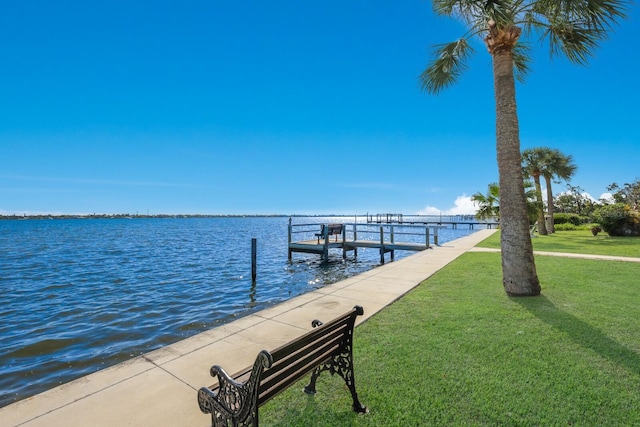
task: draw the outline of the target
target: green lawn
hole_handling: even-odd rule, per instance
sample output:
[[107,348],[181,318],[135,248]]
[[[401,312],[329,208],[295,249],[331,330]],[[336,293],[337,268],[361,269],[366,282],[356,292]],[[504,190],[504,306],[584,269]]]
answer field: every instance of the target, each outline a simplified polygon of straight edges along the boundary
[[467,253],[426,281],[414,290],[361,325],[355,330],[354,359],[359,399],[371,409],[367,415],[358,415],[350,411],[350,396],[341,379],[325,373],[319,378],[317,395],[309,396],[301,392],[303,382],[290,388],[260,410],[261,425],[286,426],[376,426],[471,425],[507,426],[550,425],[606,426],[640,425],[640,269],[639,263],[574,259],[537,255],[536,262],[543,289],[541,297],[508,298],[501,284],[500,255],[496,253]]
[[[538,235],[532,239],[533,246],[535,251],[543,251],[608,255],[617,256],[640,257],[640,237],[612,237],[602,232],[594,237],[589,230],[581,230],[577,231],[560,231],[546,236]],[[478,245],[478,247],[496,248],[500,249],[500,233],[498,232]]]

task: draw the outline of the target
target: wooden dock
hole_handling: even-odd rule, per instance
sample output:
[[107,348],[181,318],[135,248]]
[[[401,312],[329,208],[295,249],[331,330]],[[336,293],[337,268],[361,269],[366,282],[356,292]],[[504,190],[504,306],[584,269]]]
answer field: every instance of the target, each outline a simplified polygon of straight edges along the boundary
[[[429,248],[431,235],[435,245],[438,241],[437,228],[421,225],[376,224],[354,223],[342,224],[341,234],[333,236],[324,231],[329,229],[328,224],[316,224],[292,224],[290,219],[288,231],[288,256],[290,261],[294,252],[318,254],[327,261],[330,249],[342,250],[343,258],[346,258],[348,252],[353,252],[356,257],[359,248],[370,248],[379,250],[381,264],[385,263],[384,254],[389,253],[393,261],[396,250],[415,251],[421,251]],[[430,229],[434,230],[432,235]]]
[[367,214],[367,223],[372,224],[404,224],[415,225],[417,224],[434,227],[450,227],[455,230],[460,226],[466,226],[470,229],[474,229],[477,226],[483,226],[489,229],[500,227],[498,218],[493,218],[483,221],[478,220],[472,215],[407,215],[391,213],[373,215]]

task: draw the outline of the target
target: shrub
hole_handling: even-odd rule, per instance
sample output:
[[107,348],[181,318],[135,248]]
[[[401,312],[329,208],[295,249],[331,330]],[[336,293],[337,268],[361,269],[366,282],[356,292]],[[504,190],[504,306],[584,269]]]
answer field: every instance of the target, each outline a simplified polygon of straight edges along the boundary
[[601,228],[611,236],[640,236],[640,217],[638,212],[632,210],[628,205],[621,203],[615,203],[617,204],[605,205],[597,209],[594,213],[594,218],[599,224]]
[[[584,217],[574,213],[558,213],[554,215],[554,225],[563,224],[572,224],[578,226],[584,223],[588,222],[588,217]],[[556,228],[558,227],[553,227]]]
[[556,231],[574,231],[578,229],[579,228],[575,225],[571,223],[559,223],[561,224],[556,224],[554,227]]

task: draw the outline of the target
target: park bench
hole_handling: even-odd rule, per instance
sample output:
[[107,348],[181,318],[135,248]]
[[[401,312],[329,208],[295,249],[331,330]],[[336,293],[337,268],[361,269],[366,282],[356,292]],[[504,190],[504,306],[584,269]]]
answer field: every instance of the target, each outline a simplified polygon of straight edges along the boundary
[[342,234],[343,230],[343,224],[327,224],[329,225],[322,224],[320,232],[315,234],[317,238],[318,245],[320,238],[327,239],[330,235],[335,235],[335,241],[337,241],[337,236]]
[[312,321],[313,330],[271,352],[263,350],[259,353],[252,367],[248,367],[236,374],[229,376],[219,365],[212,366],[210,372],[212,377],[217,377],[218,383],[210,387],[202,387],[198,393],[198,402],[202,412],[211,414],[213,426],[258,426],[258,408],[308,373],[312,372],[309,384],[303,390],[309,394],[315,394],[317,377],[327,369],[332,375],[336,373],[342,377],[350,391],[353,399],[352,410],[361,413],[367,412],[367,408],[361,405],[357,397],[353,367],[353,333],[356,316],[364,314],[361,306],[355,306],[352,310],[324,324],[318,320]]

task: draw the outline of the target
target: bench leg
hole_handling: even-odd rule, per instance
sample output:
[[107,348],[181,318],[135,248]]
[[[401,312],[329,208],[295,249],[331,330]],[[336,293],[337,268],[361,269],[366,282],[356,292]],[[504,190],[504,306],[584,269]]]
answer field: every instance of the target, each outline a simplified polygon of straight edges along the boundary
[[328,370],[332,375],[336,373],[341,376],[344,380],[351,393],[353,401],[352,408],[355,412],[362,413],[368,412],[367,408],[361,404],[358,398],[355,385],[355,380],[353,368],[353,361],[350,349],[339,355],[333,356],[330,361],[319,366],[314,369],[311,376],[310,382],[304,389],[305,392],[309,394],[316,394],[316,380],[323,371]]

